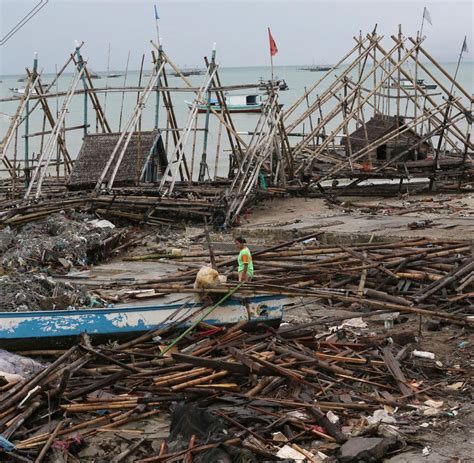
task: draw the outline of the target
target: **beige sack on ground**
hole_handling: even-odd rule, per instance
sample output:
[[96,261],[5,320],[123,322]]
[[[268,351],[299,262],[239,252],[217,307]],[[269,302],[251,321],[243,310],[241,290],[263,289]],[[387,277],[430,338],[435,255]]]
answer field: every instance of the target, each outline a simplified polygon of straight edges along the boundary
[[219,275],[218,271],[210,267],[202,267],[197,274],[196,279],[194,285],[194,289],[198,289],[215,288],[219,286],[221,282],[220,283]]

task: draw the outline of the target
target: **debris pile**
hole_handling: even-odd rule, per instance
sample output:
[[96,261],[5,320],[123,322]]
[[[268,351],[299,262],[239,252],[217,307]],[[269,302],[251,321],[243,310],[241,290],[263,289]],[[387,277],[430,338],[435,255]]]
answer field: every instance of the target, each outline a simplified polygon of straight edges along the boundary
[[100,251],[110,238],[117,234],[114,230],[115,226],[107,221],[100,221],[89,215],[72,212],[68,215],[59,213],[53,214],[42,220],[26,224],[20,230],[5,228],[0,233],[0,251],[2,255],[0,263],[6,269],[13,269],[19,271],[28,271],[34,269],[44,270],[51,269],[64,271],[74,267],[85,267],[98,261],[101,255]]
[[103,301],[89,293],[85,287],[81,286],[74,286],[68,283],[57,282],[44,274],[21,273],[15,272],[6,275],[0,276],[0,310],[7,311],[58,310],[72,308],[99,306],[103,306]]
[[19,229],[5,228],[0,231],[0,309],[6,311],[50,310],[80,307],[103,306],[103,301],[88,292],[84,287],[53,280],[50,275],[64,274],[73,269],[83,269],[105,258],[120,241],[124,234],[122,230],[116,231],[113,224],[105,220],[98,220],[94,216],[73,211],[68,214],[60,213],[53,214],[42,220],[26,224]]
[[[171,329],[160,329],[123,344],[92,346],[87,337],[67,351],[49,351],[49,366],[27,380],[3,389],[0,406],[3,453],[18,461],[38,461],[51,453],[59,453],[72,461],[125,461],[128,456],[137,462],[190,461],[214,461],[208,456],[211,450],[233,462],[236,455],[246,455],[249,461],[292,459],[311,461],[377,461],[410,445],[422,449],[417,433],[419,423],[448,422],[465,411],[457,403],[468,390],[469,363],[466,357],[445,362],[416,357],[410,352],[417,343],[412,333],[397,336],[377,336],[370,329],[336,328],[344,317],[327,317],[311,324],[282,326],[278,331],[264,326],[258,333],[246,331],[244,322],[225,329],[200,325],[197,331],[180,340],[168,353],[162,354],[177,338]],[[155,440],[147,424],[165,416],[171,415],[171,432],[168,439]],[[115,447],[96,443],[112,432],[117,436]],[[122,438],[130,444],[124,449],[120,442]],[[457,337],[468,338],[460,330]],[[405,345],[407,338],[413,339],[411,345]],[[446,390],[451,397],[446,401]]]
[[[436,240],[421,238],[365,243],[348,243],[320,244],[316,238],[323,239],[323,232],[317,232],[252,253],[256,271],[254,279],[239,290],[239,294],[276,294],[286,296],[314,298],[319,307],[358,310],[376,309],[430,317],[464,325],[473,324],[472,309],[472,290],[474,283],[474,263],[471,240]],[[180,263],[180,272],[143,283],[128,282],[123,285],[134,290],[154,291],[158,293],[181,292],[194,292],[193,282],[196,266],[210,260],[207,252],[192,252],[173,255],[155,254],[127,257],[126,260],[138,260],[169,259]],[[229,283],[221,283],[217,289],[207,288],[208,293],[226,293],[233,285],[230,279],[236,279],[234,252],[213,252],[219,274],[229,277]],[[108,291],[105,284],[100,293],[106,298]],[[118,285],[114,285],[112,292],[116,291]]]

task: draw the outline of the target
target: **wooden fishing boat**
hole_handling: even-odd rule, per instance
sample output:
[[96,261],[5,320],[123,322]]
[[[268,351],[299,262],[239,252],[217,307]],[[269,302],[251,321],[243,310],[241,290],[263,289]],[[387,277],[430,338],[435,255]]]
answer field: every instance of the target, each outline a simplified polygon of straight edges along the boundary
[[[12,87],[14,88],[9,88],[13,95],[17,96],[21,96],[25,94],[26,92],[26,88],[24,87]],[[31,94],[34,95],[38,95],[38,92],[35,90],[37,89],[31,89]]]
[[[264,96],[259,94],[251,94],[249,95],[226,95],[225,98],[226,105],[229,112],[238,113],[261,113],[265,100]],[[211,97],[209,104],[210,107],[216,111],[220,111],[221,108],[217,99]],[[198,113],[206,113],[208,106],[207,104],[198,105]],[[193,102],[185,101],[189,108],[193,107]]]
[[272,82],[272,80],[265,80],[261,77],[259,80],[258,90],[269,92],[272,88],[277,89],[280,91],[284,91],[289,90],[289,86],[288,85],[284,79],[277,79]]
[[[406,90],[414,90],[415,86],[413,82],[409,79],[401,78],[398,83],[396,81],[383,86],[386,88],[393,89],[397,89],[398,87],[402,88]],[[425,79],[417,79],[417,86],[422,89],[427,90],[433,90],[437,88],[437,84],[433,84],[425,83]]]
[[328,65],[309,65],[311,66],[306,66],[298,68],[299,70],[303,70],[313,72],[319,72],[328,71],[332,69],[332,66]]
[[[86,333],[97,342],[105,342],[118,339],[123,340],[130,339],[149,331],[172,326],[183,328],[189,326],[199,317],[205,314],[208,309],[203,303],[187,302],[161,305],[137,306],[72,310],[17,312],[0,312],[0,347],[13,350],[35,348],[57,347],[71,344],[77,341],[82,333]],[[285,298],[280,296],[264,296],[242,297],[233,296],[204,318],[203,322],[216,326],[231,325],[245,320],[254,325],[261,322],[273,326],[278,326],[282,317]]]
[[191,76],[204,75],[206,71],[204,69],[196,68],[183,68],[185,69],[181,69],[179,73],[177,71],[171,74],[175,77],[180,77],[181,75],[187,77]]

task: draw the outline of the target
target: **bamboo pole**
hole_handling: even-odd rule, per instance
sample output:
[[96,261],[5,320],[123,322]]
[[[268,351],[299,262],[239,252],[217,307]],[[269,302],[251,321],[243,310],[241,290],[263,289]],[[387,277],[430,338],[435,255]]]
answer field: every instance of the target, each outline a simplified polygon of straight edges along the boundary
[[[327,77],[331,76],[334,71],[343,63],[358,49],[358,45],[356,45],[341,59],[329,70],[307,90],[304,93],[290,108],[285,111],[284,120],[286,120],[301,104]],[[295,128],[291,126],[288,126],[288,131],[290,132]],[[346,73],[342,74],[346,76]],[[364,41],[368,40],[366,38]]]
[[[310,139],[314,134],[313,132],[318,133],[321,129],[324,126],[334,118],[339,112],[339,108],[336,108],[329,113],[308,136],[297,144],[294,149],[294,154],[298,154],[307,146]],[[315,152],[314,157],[331,143],[335,135],[341,130],[345,123],[345,121],[337,126],[331,133],[322,143]],[[372,72],[375,72],[388,57],[390,55],[400,46],[397,44],[388,52],[383,55],[382,59],[378,61]],[[383,83],[378,83],[368,94],[367,96],[363,98],[361,104],[365,104],[376,92],[380,88]],[[391,71],[392,75],[408,58],[410,53],[407,53],[402,60],[398,63],[397,68]],[[348,118],[352,118],[356,113],[358,109],[352,109],[348,115]],[[372,74],[369,74],[359,82],[360,86]],[[353,90],[346,98],[351,98],[355,95]],[[377,42],[373,42],[370,51],[374,47]]]

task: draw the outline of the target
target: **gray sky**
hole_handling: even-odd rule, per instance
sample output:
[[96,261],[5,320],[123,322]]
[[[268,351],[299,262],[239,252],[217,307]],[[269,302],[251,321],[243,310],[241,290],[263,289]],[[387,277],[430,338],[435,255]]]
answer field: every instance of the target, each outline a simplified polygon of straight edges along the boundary
[[[279,52],[274,61],[275,65],[288,65],[335,62],[353,46],[352,38],[360,29],[367,34],[378,22],[378,33],[388,37],[397,32],[397,25],[402,23],[404,35],[415,35],[420,26],[424,6],[428,7],[434,26],[425,23],[426,46],[435,58],[443,62],[457,60],[464,36],[468,36],[469,53],[463,57],[467,61],[473,61],[473,3],[469,1],[378,1],[259,0],[172,0],[52,0],[22,29],[0,49],[0,74],[23,73],[25,66],[31,66],[33,52],[38,51],[41,68],[46,72],[54,72],[55,65],[61,66],[72,50],[75,39],[86,41],[83,52],[93,70],[106,70],[108,44],[111,43],[111,69],[123,70],[128,50],[132,50],[130,69],[138,69],[142,52],[150,56],[150,39],[156,39],[153,3],[158,4],[160,32],[166,50],[176,64],[192,66],[203,64],[202,57],[210,52],[213,42],[217,42],[218,60],[222,66],[267,66],[269,61],[267,27],[271,27]],[[3,37],[39,0],[0,0],[0,30]]]

